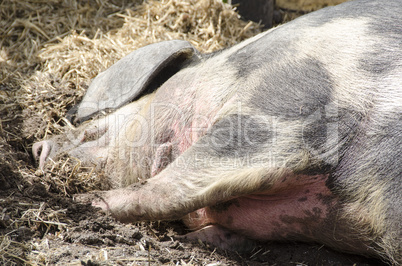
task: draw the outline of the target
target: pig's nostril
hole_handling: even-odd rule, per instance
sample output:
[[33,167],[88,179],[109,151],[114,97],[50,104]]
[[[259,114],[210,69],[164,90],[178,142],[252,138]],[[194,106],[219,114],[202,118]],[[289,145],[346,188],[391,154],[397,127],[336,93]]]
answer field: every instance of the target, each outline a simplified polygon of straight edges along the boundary
[[39,166],[42,170],[46,160],[50,154],[52,147],[51,142],[47,141],[40,141],[42,142],[35,143],[32,147],[32,152],[35,159],[35,160],[39,160]]
[[42,142],[36,142],[38,143],[34,143],[32,147],[32,153],[34,157],[35,161],[36,160],[40,159],[38,158],[40,153],[41,153],[42,149]]

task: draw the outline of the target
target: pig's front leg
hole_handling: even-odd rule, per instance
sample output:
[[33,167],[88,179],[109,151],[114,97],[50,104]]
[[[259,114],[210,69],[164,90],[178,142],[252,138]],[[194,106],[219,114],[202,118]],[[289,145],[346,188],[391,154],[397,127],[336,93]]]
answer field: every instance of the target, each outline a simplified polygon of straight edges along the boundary
[[[176,202],[180,196],[176,192],[177,189],[171,184],[160,181],[153,178],[152,179],[131,185],[125,188],[113,190],[94,195],[92,205],[100,208],[120,221],[125,222],[130,222],[150,220],[162,220],[177,219],[186,214],[185,209],[177,206]],[[167,182],[173,182],[171,180]]]
[[[211,205],[231,199],[231,198],[261,190],[264,182],[262,178],[267,176],[262,169],[254,171],[250,169],[246,169],[242,174],[240,168],[233,171],[223,172],[216,169],[216,180],[214,181],[207,177],[204,180],[204,171],[199,172],[198,175],[190,170],[187,176],[174,167],[169,167],[154,177],[140,183],[133,184],[125,188],[108,191],[101,194],[97,194],[93,202],[93,206],[99,207],[117,219],[123,222],[129,222],[151,220],[173,220],[182,218],[185,215],[200,208]],[[245,179],[250,181],[245,184],[240,184],[240,179]],[[239,179],[231,181],[234,176]]]

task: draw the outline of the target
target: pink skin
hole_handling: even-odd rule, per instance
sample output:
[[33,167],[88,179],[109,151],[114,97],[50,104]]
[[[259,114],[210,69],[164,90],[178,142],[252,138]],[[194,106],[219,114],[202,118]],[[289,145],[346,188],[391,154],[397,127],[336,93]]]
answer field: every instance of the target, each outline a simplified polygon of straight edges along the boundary
[[[187,215],[183,219],[184,223],[192,230],[198,230],[187,235],[187,238],[196,239],[200,239],[207,242],[212,242],[216,245],[223,247],[226,245],[235,245],[238,239],[233,240],[227,239],[225,244],[221,243],[224,236],[217,237],[216,234],[225,234],[227,228],[233,232],[237,232],[252,239],[259,240],[277,240],[286,239],[290,237],[296,238],[302,235],[304,240],[308,238],[314,239],[314,232],[324,222],[331,210],[336,205],[337,200],[325,185],[327,176],[321,175],[312,176],[300,175],[295,178],[283,178],[281,183],[279,181],[277,186],[268,191],[256,194],[248,195],[236,198],[225,203],[200,209]],[[212,230],[210,225],[214,225]]]
[[182,153],[190,147],[194,141],[192,138],[192,129],[190,128],[181,129],[178,123],[177,122],[172,125],[172,130],[173,130],[175,134],[174,139],[175,140],[178,142],[178,150]]
[[161,171],[170,163],[170,159],[172,151],[172,145],[169,141],[169,143],[162,144],[157,150],[155,155],[155,159],[152,165],[151,171],[151,175],[152,177],[156,175]]

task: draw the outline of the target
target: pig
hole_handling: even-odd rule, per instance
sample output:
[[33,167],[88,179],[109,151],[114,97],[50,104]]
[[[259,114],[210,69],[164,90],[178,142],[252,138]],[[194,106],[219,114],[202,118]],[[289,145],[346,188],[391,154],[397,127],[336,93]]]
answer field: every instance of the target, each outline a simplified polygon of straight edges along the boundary
[[[109,176],[115,189],[88,194],[93,204],[123,222],[181,219],[191,231],[185,238],[202,240],[224,249],[237,250],[249,246],[252,241],[296,241],[317,242],[341,251],[381,258],[393,264],[402,263],[401,198],[402,82],[402,33],[401,22],[402,6],[398,0],[382,1],[357,0],[322,9],[260,34],[231,47],[211,54],[201,54],[186,41],[166,41],[138,49],[95,78],[82,102],[71,114],[78,127],[58,136],[33,144],[33,153],[42,169],[47,160],[63,152],[89,163],[96,164]],[[104,112],[102,118],[87,120]]]

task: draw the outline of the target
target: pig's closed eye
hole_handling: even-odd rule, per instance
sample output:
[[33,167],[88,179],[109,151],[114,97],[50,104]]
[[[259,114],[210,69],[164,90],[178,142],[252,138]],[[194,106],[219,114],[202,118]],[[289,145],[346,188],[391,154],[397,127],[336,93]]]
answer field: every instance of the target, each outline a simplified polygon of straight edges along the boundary
[[103,136],[107,131],[107,128],[105,127],[100,127],[102,128],[94,127],[96,128],[89,129],[84,131],[83,137],[81,141],[83,143],[97,140]]

